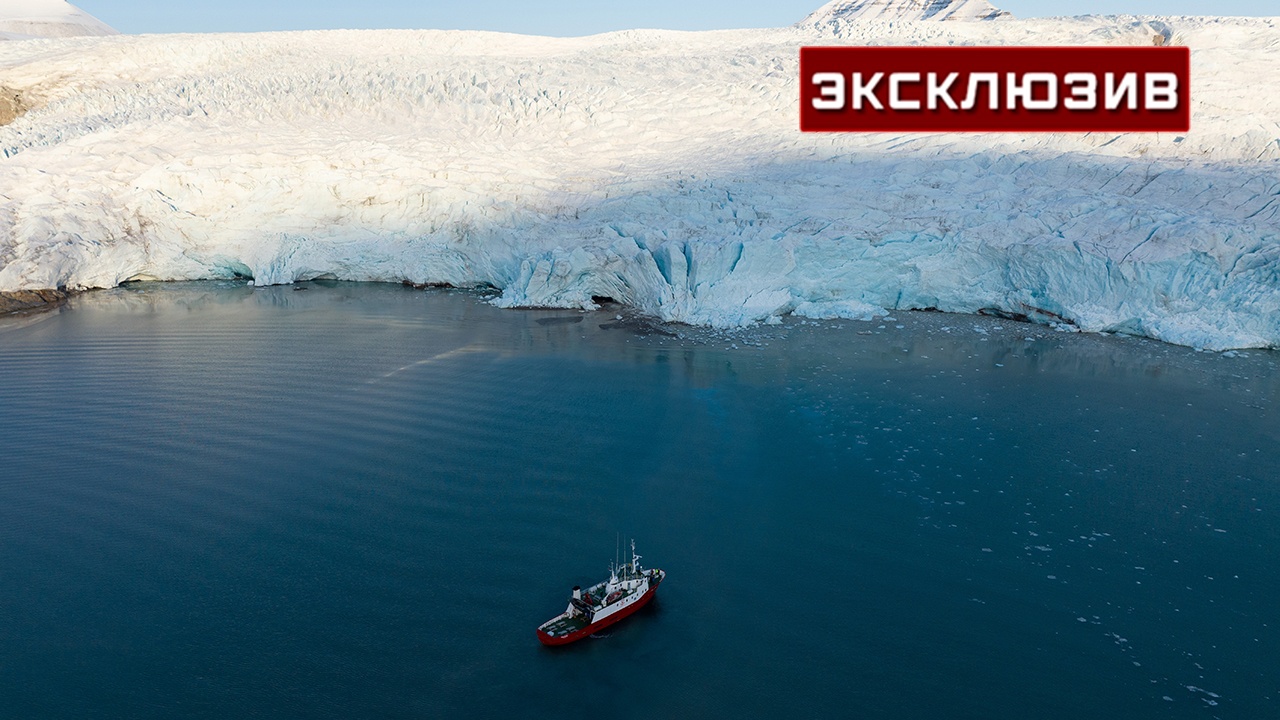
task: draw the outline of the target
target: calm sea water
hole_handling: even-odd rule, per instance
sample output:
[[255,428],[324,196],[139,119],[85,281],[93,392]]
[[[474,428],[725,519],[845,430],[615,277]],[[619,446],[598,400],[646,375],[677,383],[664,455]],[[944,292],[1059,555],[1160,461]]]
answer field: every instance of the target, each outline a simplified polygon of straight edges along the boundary
[[[59,311],[0,321],[0,710],[4,718],[367,717],[1275,718],[1280,696],[1280,357],[1260,351],[1231,358],[1129,338],[1076,335],[985,318],[904,312],[885,322],[797,322],[734,333],[659,328],[609,312],[496,310],[468,292],[420,292],[395,286],[309,283],[307,291],[205,283],[135,286],[80,296]],[[532,630],[564,607],[569,587],[602,579],[619,533],[636,536],[645,563],[669,572],[655,604],[601,636],[560,650],[540,647]]]

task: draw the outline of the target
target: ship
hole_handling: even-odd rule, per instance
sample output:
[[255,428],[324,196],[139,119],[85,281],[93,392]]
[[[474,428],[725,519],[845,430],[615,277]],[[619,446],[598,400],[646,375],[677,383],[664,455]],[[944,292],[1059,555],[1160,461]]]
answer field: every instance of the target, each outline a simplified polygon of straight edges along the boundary
[[641,556],[635,553],[635,541],[631,540],[631,562],[619,566],[616,561],[610,565],[609,579],[583,590],[580,586],[573,587],[567,608],[564,612],[539,626],[536,632],[538,638],[544,645],[564,645],[588,636],[618,622],[641,608],[652,600],[660,583],[665,579],[665,571],[658,569],[643,569],[640,564]]

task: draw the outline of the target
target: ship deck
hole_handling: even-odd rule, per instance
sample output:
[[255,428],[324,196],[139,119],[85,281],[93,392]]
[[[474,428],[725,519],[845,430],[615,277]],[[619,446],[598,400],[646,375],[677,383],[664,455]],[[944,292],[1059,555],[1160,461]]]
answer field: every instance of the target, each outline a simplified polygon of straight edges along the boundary
[[567,635],[587,627],[587,623],[585,618],[581,616],[563,616],[563,615],[543,625],[539,629],[551,636],[556,637]]
[[[543,624],[539,629],[553,636],[565,635],[582,629],[588,626],[586,618],[580,615],[562,615]],[[581,599],[597,610],[603,607],[605,583],[600,583],[582,591]]]

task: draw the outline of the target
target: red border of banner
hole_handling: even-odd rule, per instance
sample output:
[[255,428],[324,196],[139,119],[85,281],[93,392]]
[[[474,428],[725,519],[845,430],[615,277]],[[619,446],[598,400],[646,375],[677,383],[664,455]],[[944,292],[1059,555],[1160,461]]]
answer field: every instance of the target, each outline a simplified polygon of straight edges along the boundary
[[[993,46],[808,46],[800,48],[800,131],[813,132],[1188,132],[1191,120],[1190,48],[1182,46]],[[1179,76],[1180,104],[1175,110],[1068,110],[1060,104],[1055,110],[991,110],[981,100],[973,110],[863,111],[827,111],[814,109],[810,101],[818,94],[811,82],[805,82],[816,72],[881,72],[961,73],[954,87],[967,92],[969,73],[983,72],[1022,72],[1053,72],[1061,76],[1068,72],[1094,72],[1101,81],[1103,72],[1173,72]]]

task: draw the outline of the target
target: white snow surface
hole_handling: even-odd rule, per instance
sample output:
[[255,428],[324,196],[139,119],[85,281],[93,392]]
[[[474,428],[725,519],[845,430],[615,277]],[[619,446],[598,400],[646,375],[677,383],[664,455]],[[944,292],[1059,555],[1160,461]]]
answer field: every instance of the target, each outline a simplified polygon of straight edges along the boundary
[[[856,21],[825,27],[705,32],[631,31],[568,39],[450,31],[360,31],[103,37],[0,43],[0,76],[33,108],[0,131],[0,290],[110,287],[131,279],[250,278],[259,285],[323,278],[496,286],[505,306],[593,307],[593,296],[609,296],[663,319],[725,327],[765,321],[782,314],[866,318],[888,309],[931,308],[962,313],[993,308],[1097,331],[1122,331],[1210,349],[1280,346],[1280,18],[1107,17],[985,22]],[[803,134],[798,131],[798,48],[818,44],[1149,45],[1157,33],[1193,48],[1193,129],[1187,134]]]
[[26,39],[36,37],[61,37],[114,35],[118,32],[91,15],[63,0],[0,0],[0,40]]

